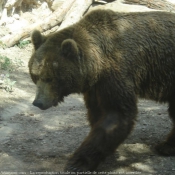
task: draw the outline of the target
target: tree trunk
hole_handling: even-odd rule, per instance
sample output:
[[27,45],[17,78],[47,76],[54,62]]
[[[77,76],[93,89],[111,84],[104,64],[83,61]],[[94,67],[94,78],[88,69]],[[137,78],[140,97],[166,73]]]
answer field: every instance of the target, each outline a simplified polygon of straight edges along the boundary
[[39,31],[43,32],[61,23],[64,17],[71,7],[75,0],[67,0],[69,1],[65,1],[56,11],[54,11],[52,15],[46,18],[43,22],[37,23],[20,30],[20,31],[7,35],[2,38],[1,37],[1,42],[5,44],[8,47],[10,47],[16,44],[18,41],[27,37],[29,37],[29,36],[34,29],[41,30]]
[[175,3],[172,3],[166,0],[124,0],[124,3],[129,4],[133,4],[144,5],[148,7],[149,8],[159,10],[163,10],[171,12],[175,12]]
[[81,19],[83,15],[87,10],[93,2],[93,0],[76,0],[75,2],[69,11],[66,15],[64,20],[61,24],[58,30],[62,29],[70,25],[75,23]]

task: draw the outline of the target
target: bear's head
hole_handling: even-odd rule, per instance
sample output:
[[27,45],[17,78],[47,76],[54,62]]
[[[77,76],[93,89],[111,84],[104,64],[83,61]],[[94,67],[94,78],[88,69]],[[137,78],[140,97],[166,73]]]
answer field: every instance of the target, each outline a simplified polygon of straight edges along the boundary
[[50,108],[48,107],[56,106],[59,102],[63,101],[64,97],[72,93],[80,93],[84,91],[84,87],[87,87],[86,82],[87,76],[86,71],[84,67],[85,63],[83,58],[83,54],[81,50],[81,46],[79,46],[75,40],[68,38],[70,37],[61,32],[59,32],[56,34],[48,36],[44,36],[38,31],[34,31],[32,35],[32,42],[34,46],[34,52],[29,61],[29,69],[31,77],[33,81],[37,87],[37,91],[35,99],[33,105],[38,107],[43,110]]

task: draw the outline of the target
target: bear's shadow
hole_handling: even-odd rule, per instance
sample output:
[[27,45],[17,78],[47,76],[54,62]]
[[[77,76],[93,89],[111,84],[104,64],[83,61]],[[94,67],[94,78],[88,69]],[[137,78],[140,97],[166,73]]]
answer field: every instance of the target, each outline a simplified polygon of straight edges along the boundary
[[[59,115],[59,110],[66,110],[67,100],[66,104],[55,110],[58,110],[58,115],[56,116],[51,110],[40,113],[44,115],[49,114],[49,117],[62,122],[67,118],[66,122],[62,124],[62,129],[50,129],[49,126],[53,125],[48,123],[48,129],[44,126],[42,122],[35,122],[35,119],[30,115],[28,121],[28,125],[23,125],[21,121],[21,125],[23,131],[24,129],[23,136],[20,132],[12,137],[9,141],[5,143],[0,145],[1,152],[4,152],[16,160],[25,162],[30,161],[36,163],[32,167],[33,170],[38,171],[54,171],[62,170],[68,159],[71,155],[78,147],[84,139],[88,134],[90,130],[85,114],[84,105],[79,101],[75,107],[67,112],[65,116]],[[170,122],[159,122],[155,122],[157,119],[157,112],[161,110],[154,102],[155,108],[151,110],[148,109],[150,105],[146,106],[147,102],[143,105],[146,107],[140,107],[138,117],[138,121],[136,121],[136,125],[132,133],[113,155],[109,157],[100,165],[96,171],[100,172],[102,174],[106,172],[114,172],[112,173],[127,171],[131,172],[138,171],[142,172],[149,173],[151,168],[152,171],[156,171],[156,167],[159,166],[159,161],[164,160],[163,164],[166,165],[166,158],[161,157],[155,153],[153,148],[158,142],[162,140],[162,136],[167,134],[170,128]],[[167,107],[164,107],[162,116],[158,116],[163,120],[168,120],[167,115],[169,114],[163,115]],[[25,116],[16,116],[17,121],[22,119]],[[39,128],[35,130],[31,131],[32,127]],[[148,168],[141,168],[146,165]],[[44,166],[46,162],[49,166]],[[6,166],[1,170],[5,170]],[[154,115],[152,116],[149,118],[150,115]],[[76,119],[77,116],[79,120]],[[74,102],[75,98],[72,102]],[[153,104],[151,103],[151,107]]]

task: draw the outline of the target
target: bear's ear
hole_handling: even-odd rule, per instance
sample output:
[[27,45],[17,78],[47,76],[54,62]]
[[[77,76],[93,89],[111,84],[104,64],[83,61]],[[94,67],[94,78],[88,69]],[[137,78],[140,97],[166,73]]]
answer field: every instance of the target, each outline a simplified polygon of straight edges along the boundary
[[64,57],[68,58],[73,57],[78,57],[79,54],[79,50],[76,42],[72,39],[67,39],[63,41],[61,45],[61,51]]
[[36,50],[45,42],[46,38],[46,37],[41,34],[40,31],[36,30],[34,31],[33,31],[31,36],[32,42],[34,46],[35,50]]

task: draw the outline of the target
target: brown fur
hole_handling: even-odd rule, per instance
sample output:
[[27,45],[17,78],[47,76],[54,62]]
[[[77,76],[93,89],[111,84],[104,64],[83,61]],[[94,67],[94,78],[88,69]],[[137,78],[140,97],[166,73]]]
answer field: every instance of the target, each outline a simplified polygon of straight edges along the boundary
[[74,171],[89,171],[94,170],[105,157],[113,153],[116,149],[127,137],[132,130],[137,113],[137,97],[150,99],[159,102],[169,102],[169,113],[174,124],[171,132],[166,142],[159,145],[157,149],[162,155],[175,155],[175,55],[175,14],[164,12],[124,13],[116,13],[109,10],[98,10],[90,13],[77,23],[54,34],[46,36],[42,36],[38,31],[34,31],[32,38],[35,50],[29,62],[29,68],[31,77],[38,89],[36,97],[33,104],[42,109],[46,109],[52,106],[56,106],[58,102],[62,102],[64,97],[72,93],[83,93],[85,102],[88,112],[88,118],[92,129],[88,136],[82,144],[73,155],[68,162],[65,170]]

